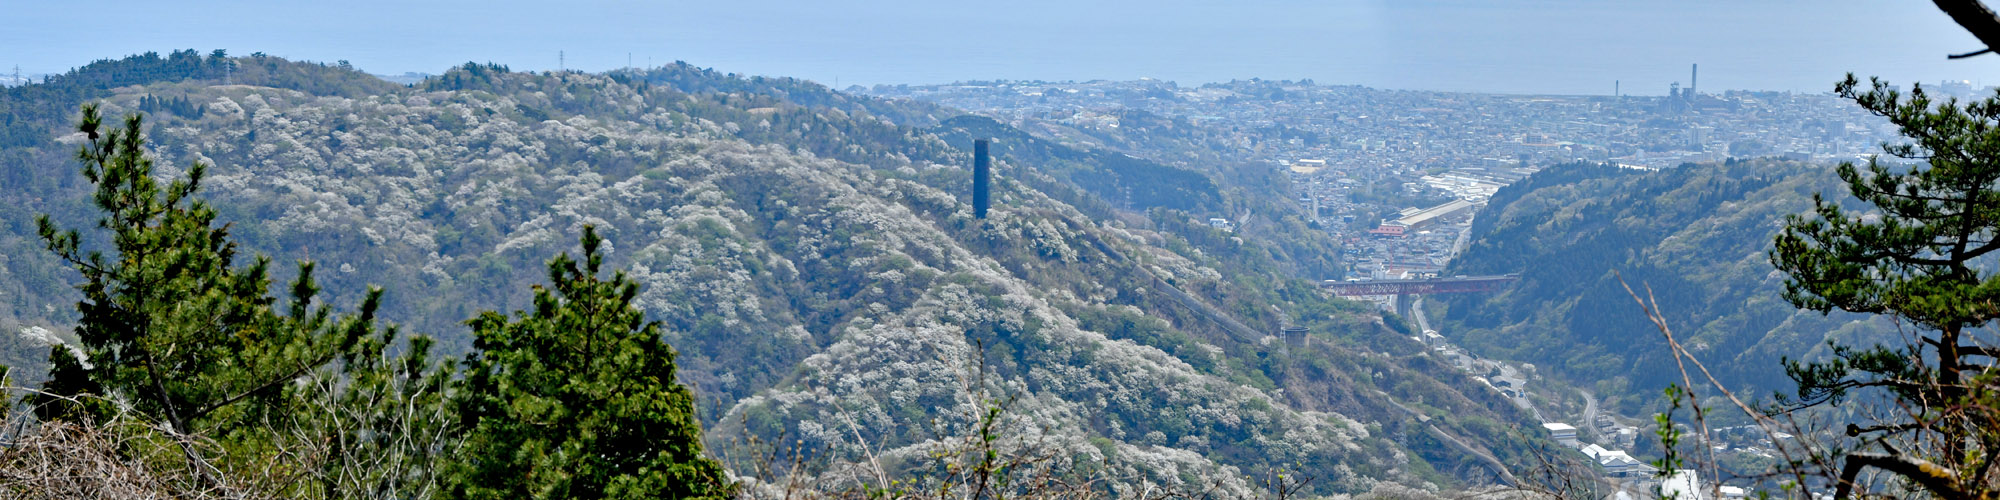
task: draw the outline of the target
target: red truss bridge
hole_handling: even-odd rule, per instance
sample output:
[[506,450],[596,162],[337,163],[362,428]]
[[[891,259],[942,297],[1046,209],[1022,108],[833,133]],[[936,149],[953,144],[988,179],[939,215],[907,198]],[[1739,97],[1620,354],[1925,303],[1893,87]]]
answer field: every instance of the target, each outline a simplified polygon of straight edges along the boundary
[[1338,296],[1424,295],[1452,293],[1478,293],[1499,291],[1520,278],[1518,274],[1509,275],[1442,277],[1438,278],[1343,281],[1327,280],[1320,285]]

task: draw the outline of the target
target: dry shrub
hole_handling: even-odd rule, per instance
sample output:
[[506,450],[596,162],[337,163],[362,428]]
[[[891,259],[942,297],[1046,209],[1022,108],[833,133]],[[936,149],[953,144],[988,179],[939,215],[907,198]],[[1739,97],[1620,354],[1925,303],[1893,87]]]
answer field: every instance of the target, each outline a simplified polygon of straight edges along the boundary
[[163,467],[127,453],[130,449],[152,447],[156,444],[135,444],[130,441],[146,438],[131,435],[112,427],[53,421],[30,424],[12,437],[0,451],[0,497],[30,500],[226,499],[253,498],[225,487],[202,487],[203,481],[179,468]]
[[[108,421],[42,421],[33,418],[27,409],[13,408],[0,428],[0,498],[28,500],[136,500],[159,499],[190,500],[250,500],[263,498],[215,474],[212,466],[206,463],[191,464],[183,459],[182,451],[212,448],[214,444],[198,437],[172,433],[166,426],[143,421],[128,411],[117,411]],[[7,392],[47,393],[14,387],[0,387]],[[0,392],[0,409],[8,409],[11,398]],[[71,403],[81,403],[76,398],[58,398]]]

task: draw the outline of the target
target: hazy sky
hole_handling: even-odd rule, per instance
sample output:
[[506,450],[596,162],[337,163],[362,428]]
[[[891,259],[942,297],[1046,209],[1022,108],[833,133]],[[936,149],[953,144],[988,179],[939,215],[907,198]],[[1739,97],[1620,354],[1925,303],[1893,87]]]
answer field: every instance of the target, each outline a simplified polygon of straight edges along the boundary
[[2000,55],[1949,62],[1944,56],[1981,47],[1926,0],[1342,0],[1334,1],[1032,0],[961,2],[939,0],[634,2],[485,0],[424,2],[399,0],[141,2],[117,0],[82,3],[30,0],[0,0],[0,71],[59,72],[98,59],[152,50],[224,48],[237,55],[255,52],[316,61],[347,60],[372,73],[437,72],[463,61],[495,61],[519,69],[555,69],[562,50],[571,69],[601,70],[675,59],[730,72],[807,78],[829,84],[930,83],[993,78],[1062,80],[1160,78],[1188,84],[1254,77],[1402,88],[1512,92],[1609,94],[1616,79],[1628,94],[1662,94],[1673,81],[1687,85],[1689,63],[1701,63],[1700,88],[1825,91],[1848,70],[1901,82],[1959,79],[2000,86]]

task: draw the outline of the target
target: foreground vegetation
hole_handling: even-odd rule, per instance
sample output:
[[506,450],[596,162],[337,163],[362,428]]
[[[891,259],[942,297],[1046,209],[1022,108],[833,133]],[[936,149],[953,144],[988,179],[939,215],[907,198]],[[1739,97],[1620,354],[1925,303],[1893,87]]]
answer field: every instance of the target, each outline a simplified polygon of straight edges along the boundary
[[[26,400],[40,421],[24,440],[46,446],[13,446],[0,456],[11,480],[0,484],[13,497],[88,498],[104,496],[343,498],[710,498],[724,496],[730,487],[718,464],[704,455],[690,393],[674,378],[673,351],[630,304],[638,286],[620,274],[601,282],[600,238],[586,225],[583,269],[565,255],[548,264],[556,292],[538,291],[536,312],[513,321],[491,312],[471,321],[480,340],[460,379],[429,361],[430,338],[399,336],[395,328],[378,328],[374,316],[384,292],[372,288],[354,314],[338,315],[315,301],[314,264],[301,261],[287,304],[269,296],[268,259],[260,255],[250,265],[235,265],[236,245],[198,192],[208,166],[194,163],[184,177],[161,186],[144,146],[137,114],[119,128],[105,128],[95,106],[86,106],[78,130],[87,139],[79,152],[112,252],[85,250],[83,235],[42,218],[39,231],[49,248],[83,275],[79,350],[52,349],[50,378]],[[47,469],[82,465],[110,480],[65,479]]]
[[[1533,437],[1515,432],[1529,416],[1428,355],[1376,312],[1321,295],[1294,271],[1316,266],[1254,234],[1221,232],[1203,223],[1213,210],[1245,206],[1227,177],[1117,157],[1044,144],[996,123],[935,118],[935,107],[846,96],[795,80],[736,77],[682,65],[604,75],[514,72],[492,65],[468,65],[414,88],[282,88],[284,81],[187,79],[111,80],[100,102],[107,114],[160,108],[145,121],[159,181],[190,178],[200,163],[200,196],[241,257],[221,267],[246,274],[260,254],[318,261],[310,267],[267,266],[265,282],[310,284],[309,302],[274,292],[272,322],[316,343],[273,359],[252,350],[203,356],[244,359],[255,372],[200,396],[211,404],[311,365],[286,391],[315,391],[352,409],[295,425],[411,440],[370,444],[399,452],[354,455],[432,464],[396,481],[423,485],[480,469],[444,465],[441,446],[535,447],[560,456],[599,445],[595,438],[508,430],[482,445],[465,437],[479,418],[535,416],[612,424],[565,408],[605,404],[609,386],[551,381],[533,374],[654,366],[637,360],[548,357],[549,363],[512,372],[463,361],[503,359],[495,347],[549,343],[533,333],[541,307],[532,285],[563,295],[546,270],[549,255],[579,255],[574,237],[593,227],[606,283],[621,270],[633,286],[629,303],[675,351],[673,379],[686,386],[705,449],[736,477],[738,494],[764,494],[796,482],[851,492],[909,479],[961,485],[973,461],[947,467],[933,458],[945,443],[963,451],[990,424],[1002,455],[1046,457],[1014,477],[1065,477],[1107,496],[1169,491],[1246,495],[1265,489],[1266,471],[1287,470],[1313,493],[1360,493],[1397,486],[1442,489],[1493,482],[1492,464],[1461,452],[1469,445],[1513,466],[1532,466]],[[52,257],[30,222],[5,212],[0,289],[0,327],[38,331],[82,348],[74,268]],[[100,216],[87,177],[26,174],[71,154],[90,140],[73,129],[48,131],[26,147],[0,148],[0,198],[46,212],[53,226],[88,227]],[[994,211],[984,222],[971,218],[959,141],[988,132],[1022,147],[1000,149]],[[9,334],[8,365],[28,388],[48,381],[48,346]],[[552,406],[461,405],[463,388],[483,369],[496,374],[482,393]],[[1170,202],[1181,191],[1194,203],[1136,207],[1107,202],[1091,189],[1156,193],[1130,203]],[[225,58],[323,74],[322,82],[344,82],[351,70],[253,58]],[[1313,329],[1311,342],[1287,345],[1270,334],[1288,323]],[[84,230],[77,250],[117,248],[106,235]],[[599,476],[527,481],[527,485],[608,484]],[[518,311],[508,323],[466,322],[487,311]],[[406,416],[378,422],[357,416],[392,406]],[[154,64],[139,57],[78,73]]]
[[[1770,263],[1784,276],[1783,298],[1803,310],[1878,315],[1892,319],[1904,333],[1898,340],[1859,342],[1828,336],[1828,355],[1785,359],[1782,365],[1795,390],[1759,404],[1722,387],[1714,373],[1672,331],[1656,300],[1642,299],[1652,323],[1667,337],[1681,379],[1667,390],[1676,410],[1690,407],[1689,429],[1675,427],[1671,413],[1660,418],[1668,468],[1692,467],[1711,477],[1746,476],[1777,495],[1805,498],[1829,494],[1835,498],[1873,497],[1979,499],[1999,497],[2000,381],[1994,339],[1987,328],[2000,314],[1994,296],[2000,285],[1987,254],[2000,249],[2000,122],[2000,95],[1965,103],[1934,100],[1918,85],[1907,95],[1878,80],[1865,87],[1850,75],[1835,91],[1896,125],[1909,142],[1884,146],[1894,163],[1873,157],[1863,168],[1847,162],[1834,169],[1850,199],[1814,195],[1810,212],[1788,216],[1768,255]],[[1763,432],[1781,461],[1763,470],[1730,470],[1713,457],[1709,424],[1712,411],[1737,409]],[[1673,446],[1684,441],[1698,445],[1691,450]]]

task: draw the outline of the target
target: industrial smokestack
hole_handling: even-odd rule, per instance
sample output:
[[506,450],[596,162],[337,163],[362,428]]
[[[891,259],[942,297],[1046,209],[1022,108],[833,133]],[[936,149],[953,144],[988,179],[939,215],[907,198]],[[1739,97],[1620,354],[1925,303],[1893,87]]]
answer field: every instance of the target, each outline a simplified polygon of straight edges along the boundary
[[989,193],[991,172],[989,153],[989,141],[985,139],[977,139],[974,143],[973,194],[973,202],[976,218],[981,219],[986,218],[990,201]]
[[1693,94],[1695,94],[1698,88],[1698,64],[1691,64],[1691,75],[1690,84],[1687,93],[1691,98]]

